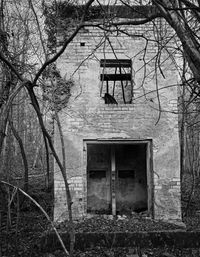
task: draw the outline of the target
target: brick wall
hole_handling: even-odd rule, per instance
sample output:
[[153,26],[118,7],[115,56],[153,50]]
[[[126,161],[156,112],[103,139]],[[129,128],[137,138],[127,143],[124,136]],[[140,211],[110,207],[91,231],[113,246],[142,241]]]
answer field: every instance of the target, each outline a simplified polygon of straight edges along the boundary
[[[129,140],[140,140],[152,139],[153,145],[153,160],[154,214],[155,218],[174,219],[181,219],[180,196],[180,177],[178,125],[178,117],[175,113],[177,100],[177,89],[174,85],[178,82],[178,76],[172,60],[169,57],[166,61],[167,53],[163,50],[161,57],[162,68],[165,77],[158,71],[157,85],[154,70],[155,66],[155,61],[156,45],[154,41],[148,41],[148,51],[143,51],[147,41],[140,36],[153,35],[153,25],[132,27],[121,28],[133,36],[129,37],[122,33],[108,33],[109,41],[104,42],[105,33],[95,27],[88,28],[82,30],[68,47],[62,56],[57,62],[57,66],[63,76],[67,77],[71,77],[75,80],[75,85],[72,89],[72,94],[68,106],[60,112],[66,148],[67,170],[67,174],[70,184],[71,193],[73,198],[73,212],[75,219],[86,215],[87,201],[87,182],[86,175],[87,155],[84,143],[86,139]],[[131,58],[133,65],[134,95],[132,104],[106,105],[100,95],[101,82],[100,81],[100,67],[99,60],[102,59],[116,58]],[[61,220],[67,217],[65,193],[61,174],[55,164],[55,201],[54,220]],[[61,154],[60,141],[57,128],[55,130],[55,146],[60,156]],[[63,39],[64,33],[58,36],[60,43]],[[156,91],[159,87],[159,101]],[[144,58],[146,65],[144,69]]]

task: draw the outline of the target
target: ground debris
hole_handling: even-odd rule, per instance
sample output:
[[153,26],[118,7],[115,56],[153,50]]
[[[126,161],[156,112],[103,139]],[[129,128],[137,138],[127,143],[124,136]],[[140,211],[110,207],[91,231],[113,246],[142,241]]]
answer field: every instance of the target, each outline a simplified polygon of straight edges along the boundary
[[[162,221],[156,221],[142,217],[138,216],[139,217],[135,217],[135,215],[131,217],[125,216],[117,216],[117,218],[113,219],[108,218],[104,216],[98,215],[97,216],[83,219],[75,223],[75,231],[79,233],[90,232],[132,232],[151,231],[170,230],[183,229],[180,226]],[[68,221],[61,222],[63,223],[58,224],[57,228],[64,231],[68,231],[68,225],[69,227]]]
[[[86,249],[84,252],[80,251],[75,251],[74,256],[75,257],[200,257],[199,253],[200,253],[198,249],[170,249],[166,248],[146,249],[141,249],[138,253],[138,249],[128,248],[112,248],[108,249],[100,247],[96,247],[92,249]],[[58,250],[53,253],[55,257],[65,257],[64,252],[60,250]],[[41,257],[46,257],[46,255],[45,255]]]
[[167,252],[163,252],[165,253],[162,253],[161,257],[175,257],[175,256]]

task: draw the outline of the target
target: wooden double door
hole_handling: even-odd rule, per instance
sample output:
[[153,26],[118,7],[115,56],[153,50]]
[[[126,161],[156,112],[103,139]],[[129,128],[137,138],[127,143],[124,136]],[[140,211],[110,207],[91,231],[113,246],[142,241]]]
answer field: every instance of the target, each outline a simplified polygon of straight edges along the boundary
[[130,214],[133,212],[150,211],[151,207],[151,189],[152,187],[150,169],[150,141],[129,143],[88,143],[87,146],[87,211],[92,213],[103,214]]

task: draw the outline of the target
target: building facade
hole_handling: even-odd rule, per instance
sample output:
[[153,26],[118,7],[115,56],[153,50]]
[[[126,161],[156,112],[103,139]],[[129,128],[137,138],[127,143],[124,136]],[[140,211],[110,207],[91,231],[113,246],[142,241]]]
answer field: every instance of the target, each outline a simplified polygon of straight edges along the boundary
[[[180,157],[177,108],[177,94],[178,74],[174,63],[174,59],[170,57],[169,51],[163,49],[159,61],[161,69],[159,69],[157,55],[158,45],[155,38],[155,24],[148,24],[135,26],[125,26],[108,31],[92,26],[84,28],[80,32],[69,45],[57,62],[57,68],[63,77],[73,79],[74,85],[71,89],[71,95],[67,107],[63,108],[59,113],[63,131],[66,150],[66,156],[67,176],[70,186],[73,204],[72,203],[73,217],[77,219],[88,215],[103,214],[115,215],[120,214],[131,214],[135,212],[144,212],[149,216],[156,219],[181,219],[180,174]],[[54,220],[60,221],[67,218],[67,208],[64,184],[61,173],[55,163],[54,176],[54,191],[55,195]],[[59,132],[55,125],[54,145],[58,153],[62,159]],[[162,20],[157,20],[157,29],[162,29],[165,25]],[[58,42],[63,42],[64,33],[60,31],[57,36]],[[167,38],[168,29],[164,33]]]

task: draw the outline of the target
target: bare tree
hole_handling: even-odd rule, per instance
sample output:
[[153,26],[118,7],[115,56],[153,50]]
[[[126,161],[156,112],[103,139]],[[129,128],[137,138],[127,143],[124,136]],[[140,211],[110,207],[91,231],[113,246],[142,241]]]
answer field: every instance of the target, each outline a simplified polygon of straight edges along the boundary
[[[120,0],[118,3],[131,10],[134,16],[118,21],[115,17],[115,9],[109,9],[94,0],[88,0],[86,4],[82,6],[69,4],[70,14],[68,21],[73,28],[72,32],[68,34],[57,52],[48,53],[47,37],[43,34],[44,20],[39,18],[38,11],[42,10],[44,1],[27,1],[27,5],[22,4],[22,1],[10,1],[5,7],[5,2],[2,0],[0,9],[1,13],[0,22],[0,36],[1,38],[0,51],[1,70],[3,75],[0,87],[1,92],[0,107],[0,152],[2,151],[4,138],[10,110],[14,98],[22,88],[26,89],[37,116],[43,136],[49,147],[62,173],[65,184],[68,204],[69,218],[72,219],[71,214],[71,200],[68,182],[67,181],[65,165],[60,159],[54,148],[51,137],[45,126],[39,101],[36,92],[38,87],[45,87],[45,83],[43,79],[44,74],[48,69],[64,52],[67,48],[68,44],[72,41],[83,27],[91,26],[95,26],[107,32],[113,30],[120,31],[122,25],[133,26],[153,22],[158,18],[162,17],[171,27],[177,39],[177,51],[184,55],[191,72],[190,81],[196,81],[192,83],[188,83],[187,76],[182,76],[186,86],[190,87],[190,91],[194,96],[199,96],[200,70],[199,29],[200,17],[198,12],[200,8],[199,1],[180,0],[168,1],[161,0],[143,1],[136,2],[129,4],[130,1]],[[157,34],[158,49],[155,70],[159,69],[162,74],[162,70],[159,66],[160,55],[164,47],[162,43],[164,39],[162,35],[159,35],[159,31],[155,31]],[[15,30],[11,31],[11,26],[4,26],[9,23],[9,16],[12,4],[15,4],[15,13],[19,22],[15,24]],[[152,10],[149,12],[144,12],[135,8],[135,4],[146,6]],[[22,26],[24,28],[23,37],[22,39],[19,33],[17,40],[15,37],[16,30],[20,30]],[[103,21],[95,20],[94,12],[98,6],[98,14]],[[72,226],[71,240],[74,242],[74,232]],[[135,18],[134,14],[139,12],[139,18]],[[60,7],[55,0],[55,8]],[[18,48],[18,53],[12,50]],[[36,41],[40,43],[35,45]],[[60,129],[61,135],[62,140],[62,132]],[[57,121],[59,125],[59,119]]]
[[[69,216],[69,220],[71,221],[70,234],[71,243],[70,246],[70,256],[73,256],[73,252],[75,237],[72,218],[72,204],[70,192],[66,174],[65,163],[63,159],[63,164],[56,152],[50,135],[46,128],[38,99],[35,92],[35,88],[40,84],[43,73],[50,64],[55,62],[64,51],[69,43],[70,43],[84,25],[84,21],[86,12],[93,1],[88,1],[85,6],[85,10],[81,17],[81,23],[77,25],[74,31],[64,43],[59,52],[50,57],[47,54],[47,49],[45,43],[45,39],[42,34],[43,20],[40,25],[40,20],[35,9],[34,2],[30,0],[27,6],[21,6],[21,3],[14,2],[19,19],[21,22],[18,26],[24,26],[27,37],[27,40],[30,40],[30,45],[26,47],[28,52],[24,53],[24,45],[22,44],[23,61],[19,60],[16,65],[16,60],[12,55],[13,48],[8,49],[6,40],[0,51],[0,58],[3,69],[4,65],[8,71],[16,78],[16,83],[13,87],[9,89],[5,99],[2,101],[0,117],[1,127],[0,149],[2,150],[4,138],[10,110],[11,110],[12,103],[15,97],[22,88],[26,89],[30,98],[31,103],[37,115],[39,124],[45,140],[48,144],[62,174],[65,184],[67,199],[67,204]],[[38,31],[38,36],[35,40],[39,39],[43,53],[38,53],[34,43],[34,30]],[[25,15],[30,12],[32,13],[30,21],[21,16],[20,8],[22,8]],[[1,9],[2,13],[6,11],[2,1]],[[2,27],[2,33],[7,34],[6,28]],[[17,136],[16,132],[12,126],[13,132],[20,142],[21,142]],[[8,14],[11,7],[7,5]],[[33,19],[35,23],[28,24]],[[5,92],[6,88],[0,88]],[[1,25],[6,23],[2,20]],[[8,3],[12,5],[12,1]],[[32,29],[32,33],[30,32],[30,28]],[[5,39],[9,39],[8,35]],[[29,61],[29,53],[31,58]],[[15,55],[20,55],[20,52]],[[36,65],[38,68],[34,69]],[[58,123],[59,125],[59,119],[57,119]],[[24,71],[24,65],[26,69]],[[4,17],[4,14],[1,16]],[[62,133],[61,138],[62,140]]]

